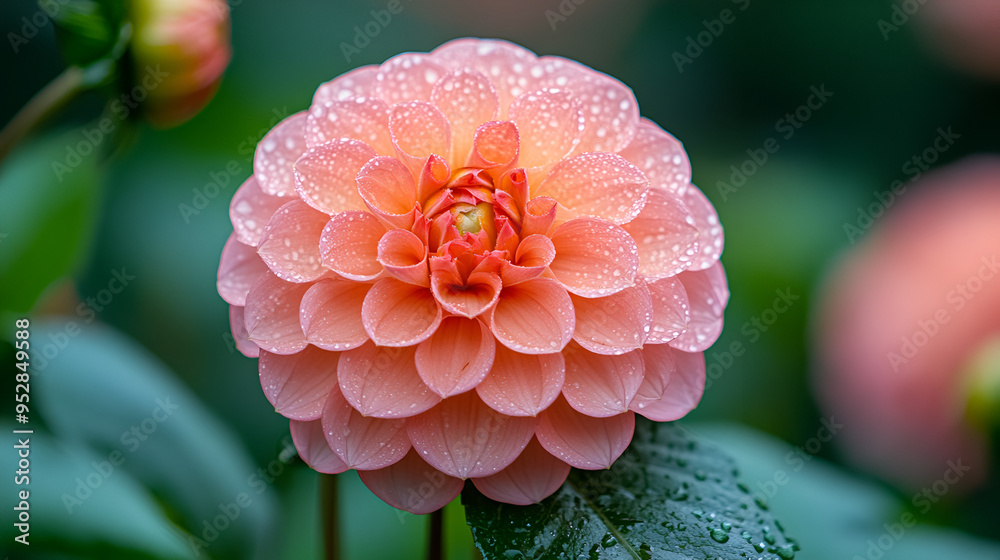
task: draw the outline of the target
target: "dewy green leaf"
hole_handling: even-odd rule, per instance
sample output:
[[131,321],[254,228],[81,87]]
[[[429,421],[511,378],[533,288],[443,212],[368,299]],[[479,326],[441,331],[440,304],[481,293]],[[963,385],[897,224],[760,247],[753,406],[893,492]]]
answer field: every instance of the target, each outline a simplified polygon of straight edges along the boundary
[[710,445],[700,442],[679,424],[637,421],[635,436],[629,448],[608,471],[572,471],[566,484],[554,495],[539,504],[524,507],[498,503],[485,498],[469,484],[463,495],[467,518],[477,544],[487,560],[528,558],[539,559],[627,560],[746,559],[788,560],[794,557],[798,545],[784,536],[781,525],[768,513],[766,503],[754,501],[745,485],[738,482],[735,462]]

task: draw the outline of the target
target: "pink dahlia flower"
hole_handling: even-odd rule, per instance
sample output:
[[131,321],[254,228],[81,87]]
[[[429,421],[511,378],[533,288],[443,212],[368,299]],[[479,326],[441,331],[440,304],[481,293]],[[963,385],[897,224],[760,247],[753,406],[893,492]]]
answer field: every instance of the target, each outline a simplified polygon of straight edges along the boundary
[[723,243],[718,217],[703,193],[690,183],[690,165],[679,142],[650,121],[641,119],[632,91],[616,80],[565,58],[541,57],[508,42],[465,39],[451,42],[428,54],[405,54],[343,75],[319,87],[310,108],[279,123],[257,146],[253,176],[236,192],[230,209],[235,231],[224,248],[219,273],[219,293],[230,303],[233,331],[244,354],[260,357],[261,386],[277,411],[291,419],[292,434],[302,457],[317,471],[333,473],[356,468],[365,484],[388,504],[416,513],[434,511],[454,499],[468,478],[490,498],[514,504],[536,503],[559,488],[571,468],[607,469],[631,442],[635,412],[660,422],[681,418],[699,402],[706,371],[702,353],[719,336],[729,291],[719,259]]
[[977,381],[971,377],[977,357],[997,343],[1000,331],[1000,158],[969,159],[921,179],[918,192],[904,192],[896,208],[880,222],[867,240],[835,269],[824,292],[818,322],[817,342],[820,358],[817,385],[822,406],[846,428],[837,437],[856,463],[903,487],[914,489],[941,479],[954,463],[972,467],[968,473],[960,472],[962,484],[968,489],[984,478],[987,455],[985,435],[968,421],[967,406]]

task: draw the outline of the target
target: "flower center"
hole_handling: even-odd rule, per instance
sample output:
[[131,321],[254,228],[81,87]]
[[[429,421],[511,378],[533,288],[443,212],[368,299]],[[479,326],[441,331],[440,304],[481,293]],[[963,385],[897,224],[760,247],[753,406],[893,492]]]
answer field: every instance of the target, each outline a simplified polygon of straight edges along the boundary
[[486,230],[488,234],[495,230],[494,223],[494,211],[492,203],[481,202],[473,206],[472,204],[462,203],[455,204],[450,210],[455,220],[455,224],[460,234],[475,234],[481,231]]

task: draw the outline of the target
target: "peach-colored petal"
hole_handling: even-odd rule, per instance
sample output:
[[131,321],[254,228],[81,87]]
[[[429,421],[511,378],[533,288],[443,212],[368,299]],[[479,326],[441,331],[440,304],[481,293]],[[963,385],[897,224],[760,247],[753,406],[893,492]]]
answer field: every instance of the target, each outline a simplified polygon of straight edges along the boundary
[[689,185],[685,192],[683,200],[694,219],[694,223],[699,233],[699,252],[688,269],[694,271],[707,269],[717,262],[722,254],[724,241],[723,230],[717,213],[711,203],[700,189],[693,185]]
[[673,349],[666,345],[649,345],[642,350],[646,369],[645,378],[630,406],[631,410],[655,421],[674,421],[684,416],[698,405],[705,387],[706,373],[704,358],[702,353],[688,353]]
[[523,93],[514,100],[510,107],[510,120],[516,123],[520,134],[521,144],[520,165],[534,171],[532,179],[544,178],[553,165],[567,157],[580,141],[584,127],[583,113],[579,101],[571,92],[542,90]]
[[464,481],[458,478],[448,476],[427,464],[416,451],[411,450],[403,459],[388,467],[376,470],[359,471],[359,476],[367,488],[390,506],[416,514],[428,514],[442,508],[459,495],[464,486]]
[[322,415],[322,425],[328,445],[350,469],[369,470],[384,468],[401,460],[411,448],[403,419],[384,419],[364,416],[350,405],[344,398],[339,389],[331,392]]
[[528,445],[513,463],[499,473],[486,477],[472,479],[476,488],[490,499],[516,505],[528,505],[539,502],[556,492],[565,481],[570,471],[570,466],[551,455],[538,442],[536,438],[532,438]]
[[497,302],[501,292],[501,279],[497,274],[490,272],[474,272],[463,282],[454,263],[443,257],[432,257],[431,262],[431,271],[430,282],[433,295],[445,310],[453,314],[470,318],[478,316]]
[[535,418],[505,416],[485,405],[475,392],[469,392],[450,397],[424,413],[407,419],[407,431],[414,447],[428,463],[446,474],[460,478],[480,477],[494,474],[511,464],[524,449],[530,440],[535,429]]
[[638,350],[619,355],[604,355],[592,353],[576,345],[570,345],[563,353],[566,363],[565,385],[562,392],[567,402],[576,410],[591,417],[611,417],[625,412],[629,406],[643,380],[644,370],[642,352]]
[[585,297],[598,297],[610,295],[634,285],[638,263],[638,250],[633,239],[621,226],[596,218],[576,218],[563,223],[553,232],[551,239],[556,249],[556,256],[550,266],[552,273],[569,292]]
[[351,210],[365,210],[365,205],[359,194],[356,179],[359,172],[366,163],[377,155],[373,148],[362,141],[346,138],[340,138],[310,148],[295,163],[295,176],[296,190],[305,202],[317,209],[330,215]]
[[572,338],[575,322],[573,306],[568,293],[559,283],[551,279],[539,277],[503,289],[497,302],[490,315],[490,322],[493,333],[502,344],[513,350],[526,354],[547,354],[561,351]]
[[389,130],[398,157],[410,169],[414,176],[418,176],[423,168],[429,155],[437,155],[447,161],[450,157],[451,141],[451,133],[450,124],[446,116],[433,104],[421,101],[413,101],[393,106],[390,113]]
[[474,389],[490,371],[494,360],[495,340],[488,327],[478,320],[452,316],[444,319],[431,337],[417,346],[415,357],[416,367],[422,379],[432,391],[445,398]]
[[626,353],[641,347],[645,342],[654,317],[654,308],[651,296],[645,285],[638,284],[610,296],[595,298],[585,298],[571,295],[576,315],[576,326],[573,339],[584,348],[591,352],[610,355]]
[[447,69],[427,55],[420,53],[404,53],[388,60],[380,65],[376,80],[376,92],[383,100],[392,105],[414,100],[429,101],[435,84],[447,73]]
[[264,350],[278,354],[293,354],[306,347],[307,342],[299,321],[299,310],[302,298],[311,284],[286,282],[267,270],[257,281],[248,293],[244,312],[248,338]]
[[650,189],[644,206],[636,218],[622,227],[635,239],[639,252],[639,274],[651,278],[661,278],[673,276],[690,267],[696,259],[700,261],[699,250],[700,234],[693,217],[683,202],[677,197],[662,189]]
[[333,101],[341,101],[357,97],[370,97],[374,91],[378,69],[376,65],[368,65],[350,71],[320,85],[314,94],[311,105],[321,105]]
[[551,263],[555,257],[556,253],[555,248],[550,239],[544,235],[538,234],[532,234],[523,239],[519,245],[512,261],[505,260],[501,262],[501,276],[504,286],[511,286],[540,276]]
[[362,310],[362,318],[366,331],[374,342],[381,346],[411,346],[430,338],[442,320],[442,310],[429,289],[420,286],[404,283],[394,278],[383,278],[374,285],[365,298]]
[[650,120],[642,118],[634,138],[619,154],[640,169],[649,181],[651,188],[665,190],[677,196],[683,196],[690,183],[692,175],[690,163],[686,153],[679,141]]
[[259,357],[260,348],[253,342],[249,339],[246,327],[244,313],[244,307],[232,305],[230,307],[230,319],[231,329],[235,347],[239,351],[246,357],[255,358]]
[[499,99],[497,93],[489,79],[480,72],[463,66],[451,72],[438,81],[431,94],[431,100],[442,112],[450,122],[452,137],[451,152],[458,165],[464,161],[472,149],[472,138],[480,124],[495,120],[499,111]]
[[319,246],[323,265],[347,278],[360,281],[372,280],[382,274],[382,266],[378,261],[378,245],[381,238],[386,232],[385,228],[374,215],[361,211],[349,211],[334,215],[322,230]]
[[640,170],[617,154],[594,152],[579,155],[556,164],[536,190],[535,194],[551,197],[575,215],[596,216],[617,224],[624,224],[634,219],[641,211],[649,189],[647,180]]
[[515,124],[509,121],[492,121],[482,124],[475,132],[472,150],[465,166],[486,169],[500,168],[498,171],[510,169],[518,160],[519,143],[518,130]]
[[254,248],[239,242],[233,233],[227,241],[222,252],[217,278],[217,288],[219,293],[224,300],[234,306],[244,306],[246,302],[246,297],[251,287],[263,274],[268,272],[268,267],[261,259]]
[[303,421],[319,419],[322,414],[328,396],[332,390],[337,390],[337,366],[340,354],[319,349],[308,345],[304,350],[290,355],[281,355],[261,351],[259,366],[260,381],[265,394],[277,412],[291,419]]
[[363,301],[371,285],[354,282],[339,278],[328,278],[320,281],[311,286],[303,296],[300,308],[300,321],[308,342],[323,349],[341,351],[357,347],[369,339],[361,320]]
[[709,348],[718,338],[722,332],[724,310],[729,298],[729,293],[726,283],[725,273],[720,262],[716,262],[713,267],[703,271],[686,271],[678,276],[683,285],[688,297],[690,309],[690,319],[687,330],[669,343],[672,347],[688,352],[700,352]]
[[258,144],[254,155],[253,173],[263,193],[278,196],[292,196],[296,194],[293,165],[306,150],[304,131],[307,113],[303,111],[287,117],[266,134]]
[[378,261],[384,268],[386,273],[397,279],[407,283],[426,287],[430,286],[427,256],[427,248],[423,241],[412,232],[400,229],[385,232],[378,244]]
[[297,199],[285,204],[273,215],[264,229],[258,249],[259,255],[271,270],[282,279],[294,282],[307,282],[315,280],[326,272],[320,254],[320,237],[330,217]]
[[346,471],[350,468],[334,453],[325,440],[320,419],[305,422],[290,420],[290,429],[293,442],[301,459],[313,469],[319,472],[329,474],[338,474]]
[[395,348],[376,346],[370,341],[361,346],[342,353],[338,369],[339,384],[344,397],[350,405],[363,415],[381,418],[404,418],[424,412],[440,401],[440,397],[431,391],[421,380],[416,368],[414,359],[415,347]]
[[662,344],[675,339],[688,328],[691,317],[690,307],[687,294],[681,281],[675,277],[652,280],[646,283],[653,303],[653,318],[646,341],[647,344]]
[[389,107],[381,99],[358,97],[353,99],[341,101],[333,101],[320,105],[313,105],[310,109],[304,132],[307,146],[311,148],[333,140],[345,138],[357,140],[363,142],[375,150],[378,154],[387,155],[394,153],[388,130]]
[[563,388],[565,376],[565,363],[561,353],[532,355],[519,353],[500,345],[497,347],[492,369],[485,379],[476,388],[477,392],[487,405],[501,413],[512,416],[534,416],[549,406],[558,396]]
[[359,194],[369,209],[389,226],[406,229],[412,225],[414,218],[414,210],[417,200],[416,185],[413,175],[405,165],[393,157],[381,156],[368,161],[356,176]]
[[546,236],[550,236],[555,225],[555,221],[558,205],[556,201],[548,197],[540,196],[542,197],[536,197],[527,202],[525,209],[524,218],[521,231],[521,235],[525,237],[536,234]]
[[498,93],[500,104],[500,118],[506,117],[506,111],[513,99],[528,89],[537,89],[538,76],[537,71],[533,72],[537,59],[536,55],[524,48],[505,41],[461,39],[444,44],[430,54],[433,58],[453,66],[472,68],[488,76]]
[[264,193],[260,188],[255,177],[251,176],[239,188],[231,201],[229,213],[237,239],[248,245],[257,246],[265,226],[273,214],[284,204],[288,202],[287,198],[274,196]]
[[545,450],[573,467],[590,470],[608,469],[629,445],[633,434],[635,422],[634,413],[630,411],[607,418],[596,418],[578,412],[571,407],[564,398],[559,398],[547,409],[539,415],[536,436]]

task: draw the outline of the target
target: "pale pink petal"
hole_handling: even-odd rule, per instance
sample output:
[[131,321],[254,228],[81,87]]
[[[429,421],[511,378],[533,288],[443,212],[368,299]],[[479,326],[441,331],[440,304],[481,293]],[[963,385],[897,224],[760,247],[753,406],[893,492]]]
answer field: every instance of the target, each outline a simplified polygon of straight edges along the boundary
[[595,298],[587,298],[572,296],[576,317],[574,340],[587,350],[599,354],[622,354],[640,348],[645,342],[654,317],[654,308],[651,296],[645,285],[638,284],[610,296]]
[[617,154],[594,152],[579,155],[556,164],[533,194],[551,197],[575,215],[600,217],[617,224],[624,224],[634,219],[641,211],[649,189],[648,182],[640,170]]
[[381,346],[411,346],[423,341],[431,336],[442,320],[442,309],[429,289],[420,286],[404,283],[394,278],[383,278],[374,285],[365,298],[362,310],[362,316],[366,331],[374,342]]
[[378,67],[374,65],[368,65],[350,71],[320,85],[314,94],[311,105],[321,105],[333,101],[341,101],[357,97],[369,97],[374,94],[376,78],[378,73]]
[[638,263],[638,250],[633,239],[622,227],[598,218],[576,218],[563,223],[553,232],[551,239],[556,249],[556,256],[550,266],[552,273],[569,292],[585,297],[599,297],[613,294],[634,285]]
[[356,179],[359,172],[366,163],[377,155],[374,149],[367,144],[358,140],[341,138],[310,148],[295,163],[295,184],[297,192],[305,202],[317,209],[330,215],[351,210],[365,210],[365,205],[359,194]]
[[450,159],[451,139],[450,124],[446,116],[433,104],[421,101],[413,101],[393,106],[390,113],[389,130],[398,157],[410,170],[414,176],[419,176],[429,156],[436,155],[446,160]]
[[452,316],[444,319],[431,337],[417,346],[415,357],[417,369],[422,379],[431,390],[445,398],[450,396],[468,391],[476,387],[490,371],[493,364],[495,349],[495,340],[488,327],[478,320]]
[[229,213],[237,239],[248,245],[257,246],[265,226],[273,214],[284,204],[288,202],[288,198],[273,196],[261,191],[255,177],[251,176],[242,185],[235,194],[231,202]]
[[571,92],[543,90],[524,93],[517,97],[510,106],[510,119],[517,124],[520,135],[521,144],[520,165],[529,169],[534,168],[539,178],[547,174],[551,166],[564,159],[571,153],[579,142],[584,128],[583,112],[578,99]]
[[418,53],[404,53],[388,60],[380,65],[376,80],[376,92],[386,102],[391,105],[413,100],[430,101],[432,91],[435,85],[448,72],[445,67],[431,59],[429,55]]
[[595,418],[576,411],[567,402],[565,398],[559,398],[547,409],[539,415],[536,436],[545,450],[573,467],[590,470],[608,469],[629,445],[633,434],[635,422],[634,413],[630,411],[607,418]]
[[301,459],[313,469],[319,472],[329,474],[338,474],[346,471],[350,468],[334,453],[325,440],[320,420],[314,420],[305,422],[290,420],[290,429],[293,442]]
[[271,129],[257,145],[253,163],[253,173],[262,191],[266,194],[278,196],[294,196],[296,192],[293,165],[307,149],[304,132],[307,115],[305,110],[288,117]]
[[706,269],[718,262],[723,250],[724,236],[722,227],[715,209],[700,189],[694,185],[689,185],[685,192],[683,200],[694,219],[694,223],[699,233],[699,252],[688,269],[693,271]]
[[284,205],[272,216],[263,232],[258,249],[259,255],[271,270],[282,279],[294,282],[307,282],[315,280],[326,273],[320,254],[320,237],[329,219],[328,215],[314,209],[297,198]]
[[244,307],[232,305],[230,307],[230,319],[231,329],[235,347],[239,351],[246,357],[255,358],[259,356],[260,349],[254,342],[250,341],[246,328],[244,313]]
[[724,272],[721,263],[717,262],[713,267],[703,271],[686,271],[677,276],[683,285],[688,297],[690,309],[690,319],[687,330],[669,343],[672,347],[688,352],[700,352],[709,348],[718,338],[722,331],[724,310],[729,298],[729,293]]
[[649,278],[663,278],[673,276],[686,269],[699,257],[699,231],[692,216],[685,205],[679,198],[664,190],[658,189],[650,189],[644,206],[636,218],[622,227],[635,239],[639,252],[639,274]]
[[261,259],[254,248],[239,242],[233,233],[228,239],[223,250],[217,275],[217,288],[219,293],[224,300],[234,306],[244,306],[246,302],[246,297],[252,285],[264,274],[268,272],[268,267]]
[[503,289],[497,302],[490,314],[490,322],[493,333],[502,344],[513,350],[526,354],[547,354],[561,351],[572,338],[575,322],[573,306],[566,289],[552,279],[539,277]]
[[674,137],[646,118],[642,118],[634,138],[619,154],[639,168],[649,180],[651,188],[664,190],[679,197],[684,195],[692,176],[690,163],[681,143]]
[[566,363],[565,383],[562,393],[571,407],[584,414],[595,417],[608,417],[617,415],[626,411],[643,381],[644,369],[642,352],[638,350],[619,355],[604,355],[591,353],[575,345],[570,345],[563,353]]
[[500,168],[497,172],[511,168],[517,161],[518,157],[519,143],[518,130],[515,124],[509,121],[493,121],[482,124],[475,132],[472,150],[465,166],[485,169]]
[[347,278],[362,281],[372,280],[381,274],[382,266],[378,261],[378,245],[381,238],[386,232],[385,228],[373,214],[361,211],[348,211],[334,215],[322,230],[319,245],[323,265]]
[[646,285],[650,293],[653,305],[653,319],[646,342],[648,344],[662,344],[675,339],[688,328],[691,316],[687,293],[681,281],[675,277],[647,281]]
[[441,398],[431,391],[421,380],[416,368],[414,359],[415,347],[395,348],[376,346],[370,341],[361,346],[342,353],[338,369],[339,384],[344,397],[350,405],[363,415],[381,418],[404,418],[424,412],[439,402]]
[[525,91],[538,89],[539,70],[534,70],[538,60],[535,54],[522,47],[505,41],[495,40],[461,39],[446,43],[431,53],[433,58],[451,66],[472,68],[487,76],[493,84],[498,94],[500,103],[500,118],[505,118],[506,111],[513,99]]
[[328,396],[332,390],[339,392],[337,388],[337,366],[340,354],[319,349],[308,345],[304,350],[291,355],[281,355],[261,351],[259,365],[260,382],[266,396],[277,412],[291,419],[303,421],[319,419],[322,414]]
[[393,157],[379,156],[369,161],[356,176],[359,194],[371,211],[391,227],[408,228],[412,225],[414,218],[414,210],[417,201],[416,186],[413,175],[405,165]]
[[311,284],[287,282],[268,271],[263,274],[251,288],[247,296],[244,312],[248,338],[264,350],[278,354],[293,354],[306,347],[307,342],[299,321],[299,310],[302,298]]
[[313,105],[310,109],[305,128],[305,138],[307,146],[311,148],[333,140],[345,138],[358,140],[366,144],[382,155],[389,155],[394,152],[388,130],[389,107],[380,99],[361,97],[343,101],[333,101],[320,105]]
[[536,438],[532,438],[528,445],[515,461],[505,469],[494,475],[473,479],[476,488],[490,499],[516,505],[528,505],[539,502],[556,492],[565,481],[570,471],[570,466],[551,455],[538,442]]
[[505,260],[501,262],[501,276],[504,286],[511,286],[531,279],[540,276],[551,263],[556,256],[555,247],[547,236],[539,234],[532,234],[523,239],[516,250],[515,258],[511,261]]
[[532,355],[519,353],[500,345],[496,349],[493,366],[489,374],[476,388],[477,392],[486,404],[499,412],[512,416],[534,416],[549,406],[559,395],[564,385],[565,373],[564,359],[561,353]]
[[423,241],[410,231],[399,229],[387,231],[378,242],[378,261],[389,275],[404,282],[426,287],[430,286],[427,258],[427,248]]
[[475,392],[468,392],[446,399],[423,414],[407,419],[407,430],[413,446],[428,463],[446,474],[460,478],[480,477],[494,474],[511,464],[523,450],[532,437],[536,423],[534,418],[506,416],[485,405]]
[[644,381],[630,407],[634,411],[654,421],[673,421],[679,419],[695,408],[700,400],[704,391],[706,379],[706,368],[703,354],[682,352],[665,345],[648,345],[643,350],[646,373]]
[[427,464],[416,451],[411,450],[403,459],[392,465],[382,469],[366,471],[359,471],[359,476],[368,489],[385,502],[398,509],[417,514],[428,514],[444,507],[460,494],[464,486],[463,480],[445,475]]
[[462,67],[455,70],[438,81],[431,94],[431,100],[442,112],[450,122],[452,137],[451,151],[457,163],[463,162],[472,149],[472,138],[480,124],[496,119],[499,111],[499,99],[497,93],[488,78],[481,73],[466,67]]
[[322,425],[328,445],[350,469],[369,470],[384,468],[401,460],[411,448],[403,419],[384,419],[364,416],[348,403],[338,389],[331,392],[322,415]]
[[359,283],[339,278],[332,278],[319,281],[308,289],[302,299],[300,310],[300,321],[308,342],[318,347],[328,350],[343,351],[359,346],[369,339],[361,320],[363,301],[371,285]]

